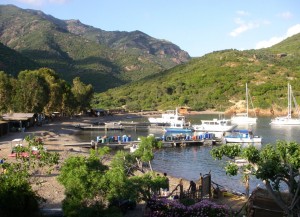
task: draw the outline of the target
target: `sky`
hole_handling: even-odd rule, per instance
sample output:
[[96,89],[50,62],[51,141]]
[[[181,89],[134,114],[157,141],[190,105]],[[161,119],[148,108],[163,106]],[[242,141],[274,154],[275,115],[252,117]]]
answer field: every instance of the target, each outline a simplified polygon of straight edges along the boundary
[[31,9],[40,10],[59,19],[67,20],[72,19],[80,20],[84,24],[89,25],[107,31],[132,31],[139,30],[155,38],[169,41],[177,45],[183,50],[187,51],[192,57],[199,57],[212,52],[227,49],[234,49],[243,50],[264,48],[269,47],[295,34],[300,33],[300,15],[299,11],[300,5],[300,0],[0,0],[0,4],[4,5],[8,4],[12,4],[24,9]]

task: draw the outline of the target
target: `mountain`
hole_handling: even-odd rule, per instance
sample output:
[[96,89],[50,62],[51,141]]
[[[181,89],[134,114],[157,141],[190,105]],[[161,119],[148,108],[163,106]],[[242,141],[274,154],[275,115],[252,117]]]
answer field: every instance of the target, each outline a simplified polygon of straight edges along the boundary
[[12,49],[0,43],[0,71],[3,71],[16,77],[18,72],[25,70],[31,70],[40,68],[40,66],[35,62],[19,53]]
[[71,81],[74,77],[78,76],[86,83],[90,83],[95,87],[96,91],[103,91],[107,89],[138,80],[153,74],[158,74],[162,71],[173,67],[179,64],[187,62],[191,59],[187,52],[183,51],[176,45],[168,41],[156,39],[140,31],[127,32],[113,31],[106,31],[90,26],[83,24],[77,20],[61,20],[40,11],[25,9],[21,9],[12,5],[0,5],[0,42],[9,47],[19,52],[23,55],[33,60],[43,67],[48,67],[54,69],[64,79]]
[[182,106],[186,105],[190,107],[194,110],[201,110],[214,109],[223,111],[230,110],[233,112],[243,108],[239,107],[241,100],[245,100],[245,84],[248,83],[248,87],[251,93],[254,107],[259,108],[258,112],[271,110],[284,111],[287,106],[287,85],[288,81],[292,85],[296,99],[300,101],[300,34],[297,34],[270,48],[266,49],[241,51],[235,50],[224,50],[211,53],[199,58],[195,58],[187,63],[175,67],[158,74],[150,76],[146,79],[141,80],[121,87],[112,89],[95,97],[94,103],[94,107],[103,107],[105,108],[126,106],[133,110],[173,109],[177,106]]

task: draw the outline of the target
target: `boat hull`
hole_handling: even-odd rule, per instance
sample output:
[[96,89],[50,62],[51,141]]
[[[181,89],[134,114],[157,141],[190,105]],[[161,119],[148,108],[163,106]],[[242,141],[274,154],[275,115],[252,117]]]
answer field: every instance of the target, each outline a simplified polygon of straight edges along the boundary
[[225,126],[221,126],[205,125],[194,125],[192,126],[195,132],[227,132],[233,130],[236,126],[237,125]]
[[262,138],[261,137],[245,138],[231,137],[227,137],[223,140],[225,140],[225,143],[260,143],[262,142]]
[[273,125],[283,125],[298,126],[296,125],[300,126],[300,119],[296,119],[285,117],[279,117],[274,119],[272,119],[270,124]]
[[257,120],[257,118],[255,117],[242,117],[234,116],[231,118],[231,122],[233,123],[240,124],[256,124]]
[[164,131],[170,133],[190,133],[194,131],[192,129],[188,129],[186,128],[187,129],[183,128],[165,128]]

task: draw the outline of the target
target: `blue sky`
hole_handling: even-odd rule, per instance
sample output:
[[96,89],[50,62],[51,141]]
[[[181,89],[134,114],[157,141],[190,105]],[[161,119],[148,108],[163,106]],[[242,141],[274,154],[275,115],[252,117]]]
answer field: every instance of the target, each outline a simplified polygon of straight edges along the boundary
[[182,49],[188,52],[191,56],[196,57],[215,51],[226,49],[236,49],[240,50],[249,49],[256,49],[270,46],[279,42],[290,36],[300,32],[300,15],[299,11],[300,5],[300,0],[83,0],[1,0],[0,4],[12,4],[25,9],[36,9],[60,19],[78,19],[83,23],[89,25],[108,31],[132,31],[139,30],[155,38],[167,40],[177,45]]

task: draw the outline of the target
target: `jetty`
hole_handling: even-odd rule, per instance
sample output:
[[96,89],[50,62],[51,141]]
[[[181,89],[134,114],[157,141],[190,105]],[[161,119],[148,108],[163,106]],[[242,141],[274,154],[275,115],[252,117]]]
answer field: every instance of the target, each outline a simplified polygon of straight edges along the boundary
[[82,125],[82,126],[80,125],[74,126],[80,128],[82,130],[96,130],[100,131],[104,130],[102,131],[115,130],[124,130],[124,127],[120,124],[117,122],[110,122],[112,123],[107,123],[104,125],[92,125],[94,124],[88,125]]
[[[116,141],[110,140],[108,139],[100,141],[96,141],[92,140],[88,142],[82,142],[78,143],[66,144],[64,146],[78,147],[85,148],[93,148],[98,147],[105,146],[109,147],[113,149],[129,149],[132,145],[136,144],[137,146],[140,142],[140,140],[129,141],[127,140]],[[222,142],[216,139],[202,139],[200,140],[161,140],[163,144],[163,148],[177,147],[198,146],[208,146],[217,145],[221,143]]]

